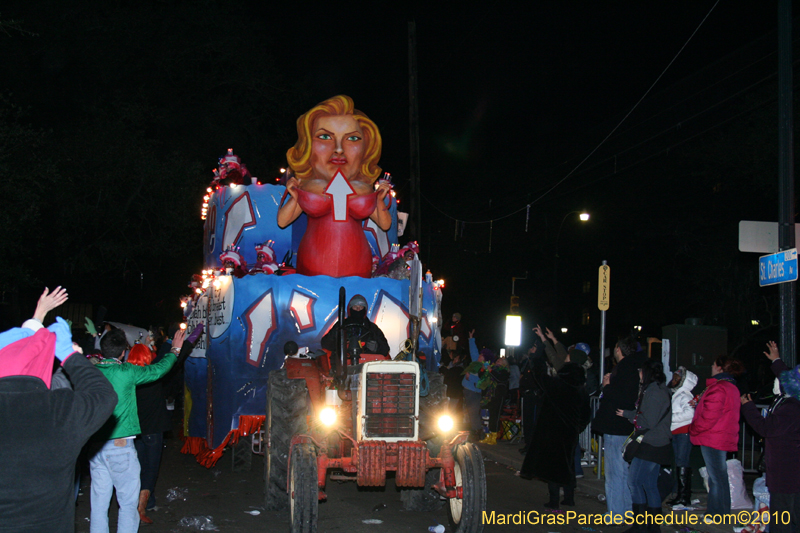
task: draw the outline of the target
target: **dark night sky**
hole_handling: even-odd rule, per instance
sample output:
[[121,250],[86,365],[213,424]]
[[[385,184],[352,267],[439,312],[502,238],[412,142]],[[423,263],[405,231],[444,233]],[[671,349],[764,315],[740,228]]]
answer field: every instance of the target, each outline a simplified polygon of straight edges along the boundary
[[[163,84],[164,109],[196,91],[198,85],[232,81],[246,84],[255,68],[274,73],[273,84],[292,94],[288,102],[254,126],[237,112],[237,102],[224,101],[196,110],[196,115],[230,112],[228,128],[197,126],[193,117],[175,121],[170,132],[178,148],[184,123],[205,155],[191,154],[210,170],[225,147],[234,146],[256,176],[273,175],[294,136],[293,117],[333,94],[345,93],[380,126],[384,140],[382,167],[393,174],[403,206],[408,206],[408,20],[416,20],[423,208],[422,259],[435,275],[448,280],[444,312],[459,310],[488,337],[495,335],[510,293],[512,276],[529,278],[516,284],[526,319],[575,322],[580,296],[554,304],[553,278],[555,237],[558,233],[560,286],[595,280],[600,261],[606,258],[618,274],[616,326],[641,321],[656,328],[696,312],[686,298],[662,304],[649,286],[662,284],[663,270],[682,266],[651,265],[653,250],[680,238],[663,232],[665,225],[693,225],[690,219],[666,223],[662,204],[696,194],[687,164],[658,158],[669,151],[690,150],[721,132],[727,120],[749,106],[763,108],[777,66],[777,1],[696,0],[668,2],[605,2],[463,3],[411,8],[371,7],[362,13],[351,13],[347,4],[294,4],[281,7],[261,2],[203,2],[225,11],[210,33],[190,15],[194,2],[125,2],[117,9],[90,2],[12,2],[3,8],[1,19],[15,19],[37,36],[0,36],[15,48],[0,91],[32,109],[31,120],[36,126],[65,131],[94,100],[125,99]],[[174,82],[156,58],[150,70],[141,59],[169,55],[177,40],[207,59],[197,62],[197,71]],[[741,218],[768,219],[778,208],[762,200],[755,202],[725,202],[743,208],[736,212],[718,211],[732,225]],[[201,70],[227,58],[214,56],[223,40],[225,53],[241,51],[246,68],[208,70],[225,73],[229,80],[203,77]],[[695,30],[695,35],[646,98],[614,134],[569,179],[563,180],[602,142],[667,67]],[[559,235],[558,228],[565,214],[585,208],[593,214],[591,230],[568,219]],[[124,13],[149,12],[149,17],[131,17],[131,27],[125,27]],[[525,232],[525,206],[531,203],[529,231]],[[147,34],[146,40],[129,39],[124,32]]]

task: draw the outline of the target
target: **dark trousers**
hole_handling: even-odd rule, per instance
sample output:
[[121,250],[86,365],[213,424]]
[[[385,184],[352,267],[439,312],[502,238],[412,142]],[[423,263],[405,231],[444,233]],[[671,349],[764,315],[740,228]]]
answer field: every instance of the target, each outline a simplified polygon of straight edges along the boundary
[[463,389],[464,407],[469,423],[469,429],[474,432],[478,432],[481,428],[482,424],[480,411],[481,409],[481,392],[476,392],[469,390]]
[[774,493],[770,492],[770,521],[769,525],[770,533],[797,533],[800,529],[800,493]]
[[151,508],[155,506],[155,486],[159,470],[163,445],[163,433],[158,433],[138,436],[134,441],[141,468],[140,479],[141,477],[141,490],[150,490],[150,496],[147,503],[147,507]]
[[507,386],[503,385],[498,385],[494,391],[493,395],[487,407],[489,414],[489,432],[495,432],[499,431],[499,422],[503,409],[505,398],[508,392]]
[[522,415],[523,435],[526,446],[530,441],[538,416],[539,408],[541,404],[540,397],[537,397],[533,390],[528,390],[521,396],[522,408]]

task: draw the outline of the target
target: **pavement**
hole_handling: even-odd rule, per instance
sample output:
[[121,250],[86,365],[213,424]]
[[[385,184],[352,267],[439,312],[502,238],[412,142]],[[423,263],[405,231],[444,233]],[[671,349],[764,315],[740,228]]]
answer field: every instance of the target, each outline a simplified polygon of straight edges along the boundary
[[[604,478],[598,479],[594,466],[584,466],[584,477],[577,479],[577,485],[575,497],[576,503],[575,508],[566,508],[580,514],[594,515],[606,513]],[[675,524],[671,526],[661,525],[662,532],[679,531],[683,533],[694,531],[709,533],[730,533],[734,530],[732,525],[724,525],[704,524],[702,516],[706,506],[707,493],[693,493],[691,498],[701,500],[695,506],[698,510],[690,511],[674,511],[673,518]],[[513,443],[506,441],[498,441],[497,445],[478,444],[485,461],[492,461],[505,466],[510,470],[519,471],[521,467],[524,456],[519,453],[522,442]],[[589,529],[581,528],[586,531],[602,530],[606,531],[621,530],[627,529],[628,525],[622,528],[604,528],[593,526]],[[665,514],[672,510],[665,505],[662,509]],[[735,513],[742,511],[752,511],[752,509],[731,511]],[[696,520],[696,524],[691,524],[691,520]],[[531,483],[544,483],[535,480]],[[695,515],[694,519],[686,515]]]
[[[175,437],[166,440],[156,492],[159,509],[148,513],[155,523],[139,529],[153,533],[179,533],[184,531],[217,530],[229,533],[251,533],[255,531],[286,531],[289,527],[288,514],[266,511],[263,506],[263,461],[261,456],[253,457],[252,469],[233,472],[231,453],[228,449],[214,468],[206,468],[198,464],[193,456],[180,454],[182,442]],[[561,524],[540,522],[556,515],[546,513],[543,504],[547,496],[547,485],[539,480],[527,481],[515,476],[524,458],[518,451],[520,445],[502,441],[496,445],[478,445],[484,455],[487,489],[487,512],[496,518],[485,523],[484,533],[538,531],[545,533],[622,533],[627,527],[611,527],[595,524],[580,525],[580,517],[601,516],[607,512],[605,502],[598,500],[598,495],[604,494],[604,481],[597,479],[590,466],[585,468],[585,477],[577,480],[576,506],[568,509],[576,513],[569,523]],[[319,505],[319,533],[407,533],[426,532],[429,527],[448,523],[446,508],[428,512],[408,512],[403,509],[399,490],[391,478],[385,487],[359,487],[354,483],[329,482],[326,487],[327,499]],[[89,533],[89,476],[86,470],[82,485],[82,493],[77,499],[75,533]],[[733,527],[699,524],[687,529],[685,525],[661,527],[662,533],[680,532],[731,533]],[[530,525],[514,523],[513,517],[525,514],[541,521]],[[116,529],[117,506],[111,503],[111,531]],[[706,494],[695,494],[704,504]],[[445,526],[445,531],[453,532],[453,527]]]

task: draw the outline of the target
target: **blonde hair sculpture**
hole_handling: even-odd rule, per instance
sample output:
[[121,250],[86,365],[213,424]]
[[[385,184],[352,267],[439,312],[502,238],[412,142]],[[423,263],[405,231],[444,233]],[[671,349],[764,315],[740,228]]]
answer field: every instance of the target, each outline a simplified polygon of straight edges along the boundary
[[[296,177],[301,180],[310,178],[313,171],[310,161],[314,121],[322,115],[353,115],[364,133],[365,148],[364,155],[360,169],[360,174],[367,178],[370,183],[374,183],[381,173],[381,169],[378,165],[382,148],[382,139],[378,128],[375,123],[362,112],[355,109],[353,100],[349,96],[343,95],[338,95],[321,102],[297,119],[297,125],[298,139],[295,145],[287,151],[287,159],[289,167],[294,171]],[[348,180],[358,179],[354,176],[347,176]]]

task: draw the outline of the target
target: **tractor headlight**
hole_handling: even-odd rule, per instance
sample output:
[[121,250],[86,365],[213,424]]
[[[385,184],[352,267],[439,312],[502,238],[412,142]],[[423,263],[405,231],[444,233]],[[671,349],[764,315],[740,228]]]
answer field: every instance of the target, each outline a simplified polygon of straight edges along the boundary
[[453,419],[448,415],[442,415],[438,420],[438,428],[444,432],[450,431],[454,425]]
[[335,424],[337,419],[337,414],[335,410],[330,407],[326,407],[320,412],[319,417],[320,421],[326,426],[331,426]]

